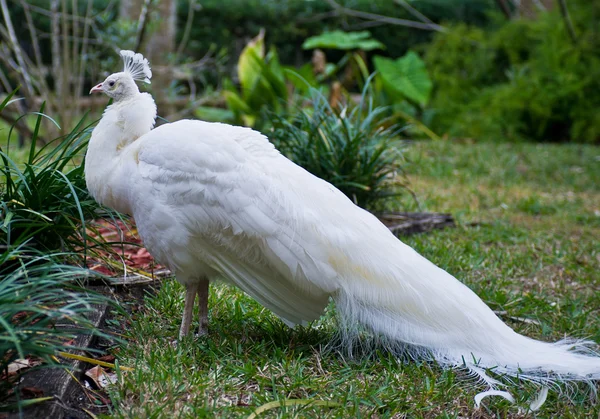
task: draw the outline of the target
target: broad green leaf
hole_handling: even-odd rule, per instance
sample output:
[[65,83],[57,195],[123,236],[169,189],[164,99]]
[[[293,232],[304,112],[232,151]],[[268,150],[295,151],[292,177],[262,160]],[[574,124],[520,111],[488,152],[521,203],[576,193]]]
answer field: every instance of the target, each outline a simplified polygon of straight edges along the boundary
[[396,60],[394,60],[380,56],[375,56],[374,61],[375,67],[383,79],[386,89],[400,94],[407,99],[413,101],[421,106],[425,106],[429,100],[432,88],[432,83],[424,63],[418,55],[414,51],[409,51],[406,55]]
[[240,55],[238,63],[238,76],[245,96],[247,91],[252,90],[256,82],[260,77],[262,72],[260,64],[263,61],[265,53],[264,48],[264,30],[261,30],[261,32],[245,46]]
[[330,32],[326,32],[320,35],[309,38],[303,43],[302,48],[307,49],[323,48],[326,49],[351,50],[361,50],[368,51],[378,49],[385,49],[385,46],[380,42],[372,38],[370,33],[368,31],[352,32],[345,32],[337,30]]
[[267,65],[266,71],[264,71],[265,76],[268,81],[272,86],[274,91],[276,94],[278,99],[287,99],[287,94],[288,94],[284,73],[277,54],[275,47],[272,46],[266,60]]
[[225,91],[224,94],[225,98],[228,108],[236,114],[250,113],[252,110],[242,98],[236,93],[232,91]]
[[230,123],[234,121],[234,114],[232,110],[207,106],[199,106],[194,109],[194,113],[197,118],[205,121],[216,122],[226,122]]

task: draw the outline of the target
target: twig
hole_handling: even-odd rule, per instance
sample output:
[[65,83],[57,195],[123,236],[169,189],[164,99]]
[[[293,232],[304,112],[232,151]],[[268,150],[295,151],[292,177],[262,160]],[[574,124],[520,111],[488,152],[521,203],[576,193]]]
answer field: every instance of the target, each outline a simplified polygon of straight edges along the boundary
[[577,38],[574,26],[569,13],[565,0],[557,0],[558,2],[561,14],[564,20],[570,37],[574,44],[577,42]]
[[434,24],[434,22],[432,21],[405,1],[406,0],[394,0],[395,3],[401,6],[416,18],[420,20],[425,23]]
[[81,96],[83,93],[83,87],[85,71],[88,56],[87,52],[87,48],[89,43],[89,34],[91,27],[89,23],[89,18],[92,12],[93,0],[88,0],[87,8],[86,13],[86,17],[84,21],[84,29],[82,46],[81,51],[80,57],[79,76],[77,86],[75,93],[77,97]]
[[10,42],[17,61],[19,65],[19,69],[24,83],[24,86],[28,95],[33,95],[33,89],[30,77],[25,64],[22,53],[12,22],[6,1],[7,0],[0,0],[0,5],[9,37]]
[[447,30],[443,26],[432,23],[426,23],[391,17],[376,14],[372,13],[359,11],[347,8],[339,4],[334,0],[326,0],[330,6],[340,14],[359,18],[367,20],[372,20],[379,21],[384,23],[426,30],[432,30],[441,32],[445,32]]
[[58,0],[51,0],[51,45],[52,65],[52,69],[55,87],[55,92],[62,92],[62,80],[60,68],[60,40],[59,42],[60,30],[58,8],[59,4]]
[[542,11],[546,11],[547,10],[543,3],[539,0],[532,0],[533,4],[538,8],[538,10]]
[[506,0],[496,0],[496,2],[506,17],[506,18],[510,20],[512,16],[510,9],[507,3],[506,4]]
[[532,324],[540,326],[541,322],[537,320],[522,317],[510,316],[507,311],[501,310],[503,311],[494,311],[495,314],[499,316],[503,316],[509,319],[523,323],[530,324]]
[[339,14],[337,10],[331,10],[331,11],[315,14],[308,17],[296,19],[298,23],[309,23],[316,22],[327,19],[339,16]]
[[193,22],[196,4],[195,0],[189,0],[188,14],[184,31],[181,41],[176,51],[177,56],[181,55],[189,39]]
[[136,40],[134,48],[134,51],[139,51],[143,41],[145,35],[147,23],[147,18],[149,7],[150,0],[145,0],[143,4],[141,9],[140,14],[136,31]]
[[43,66],[42,57],[40,49],[39,42],[36,29],[33,22],[30,11],[30,6],[25,0],[20,0],[20,3],[23,8],[32,44],[37,67],[40,68]]

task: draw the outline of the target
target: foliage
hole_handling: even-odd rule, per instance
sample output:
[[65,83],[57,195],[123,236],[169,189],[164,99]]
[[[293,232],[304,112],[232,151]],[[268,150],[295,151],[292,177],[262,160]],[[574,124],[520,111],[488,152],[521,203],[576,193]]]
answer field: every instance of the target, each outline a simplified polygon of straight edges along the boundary
[[[44,112],[43,104],[36,116],[29,151],[21,163],[10,158],[10,141],[14,126],[9,130],[7,149],[0,149],[2,183],[0,185],[0,245],[5,251],[0,255],[0,373],[6,378],[0,381],[0,400],[4,401],[22,374],[8,374],[7,367],[17,359],[29,359],[42,362],[41,368],[58,366],[55,356],[60,351],[76,349],[72,341],[78,334],[99,333],[86,317],[95,304],[111,304],[107,299],[83,288],[79,283],[90,275],[87,269],[59,263],[61,261],[76,262],[80,256],[68,251],[86,250],[86,220],[94,215],[98,207],[86,191],[81,153],[87,144],[90,132],[83,119],[65,137],[60,137],[38,149],[37,145],[42,119],[52,120]],[[20,410],[24,406],[16,390],[11,396]],[[15,92],[11,92],[0,106],[1,113]]]
[[[32,249],[21,246],[0,254],[0,375],[7,374],[0,382],[0,402],[11,394],[10,389],[15,390],[14,386],[22,374],[15,376],[8,375],[8,366],[18,359],[28,359],[42,362],[41,368],[58,367],[55,357],[60,351],[79,349],[72,342],[77,335],[89,333],[100,333],[85,316],[94,309],[92,305],[109,303],[107,299],[80,287],[76,281],[89,275],[86,270],[72,266],[56,264],[57,254],[47,255],[32,253]],[[16,390],[12,395],[19,402],[20,396]],[[13,261],[18,261],[16,268]]]
[[327,49],[329,48],[339,50],[358,50],[369,51],[377,49],[385,49],[385,45],[375,39],[373,39],[368,31],[352,32],[337,31],[325,32],[321,34],[307,39],[302,45],[302,49],[313,49],[318,48]]
[[419,56],[419,55],[410,50],[406,55],[396,60],[392,60],[381,56],[374,56],[374,64],[376,69],[383,79],[386,90],[396,96],[400,96],[422,107],[428,103],[432,87],[432,83],[424,63]]
[[449,32],[436,35],[432,43],[425,48],[425,59],[432,74],[435,88],[431,105],[435,113],[433,128],[439,132],[447,132],[451,135],[481,139],[513,140],[600,142],[600,118],[595,110],[600,107],[600,40],[592,27],[598,23],[591,17],[593,4],[579,1],[572,8],[572,15],[579,33],[577,42],[572,42],[565,28],[563,19],[557,11],[542,14],[535,20],[513,20],[487,30],[461,25],[453,26]]
[[[364,25],[364,20],[347,16],[332,15],[330,5],[325,1],[297,0],[283,0],[279,1],[265,0],[202,0],[202,11],[195,14],[190,37],[191,41],[187,50],[190,55],[201,57],[214,45],[225,48],[229,56],[236,57],[241,49],[238,47],[264,28],[269,35],[269,43],[275,46],[279,52],[282,63],[299,66],[310,59],[310,55],[301,53],[301,46],[306,39],[329,30],[357,31]],[[411,0],[410,4],[435,22],[452,22],[463,21],[477,25],[482,25],[489,21],[488,10],[497,7],[493,0]],[[386,46],[386,50],[391,57],[400,57],[416,43],[426,42],[431,39],[432,32],[391,25],[378,25],[369,29],[374,38],[379,40]],[[413,16],[393,1],[387,0],[339,0],[338,3],[356,10],[397,18],[414,20]],[[178,2],[178,14],[180,22],[186,22],[189,0]]]
[[289,158],[313,174],[329,182],[345,194],[358,205],[367,208],[372,208],[382,200],[398,194],[398,189],[401,185],[397,176],[401,167],[402,155],[396,143],[398,130],[396,126],[386,126],[385,116],[388,110],[383,107],[374,108],[372,102],[367,95],[368,84],[363,91],[360,104],[351,108],[336,109],[331,107],[326,97],[318,90],[312,88],[312,109],[299,109],[290,119],[280,115],[272,115],[271,122],[274,128],[270,136],[278,149]]
[[[85,220],[94,215],[99,207],[88,194],[85,183],[82,156],[92,129],[84,124],[85,118],[79,121],[70,133],[46,144],[40,149],[36,149],[42,119],[46,118],[43,105],[37,115],[26,161],[21,164],[12,160],[10,156],[10,139],[6,150],[0,149],[1,166],[0,174],[3,178],[0,188],[1,203],[0,208],[0,243],[8,249],[16,248],[24,244],[40,251],[61,251],[85,248]],[[9,95],[0,108],[0,113],[10,98]]]
[[239,58],[238,65],[238,76],[241,87],[241,93],[236,92],[231,84],[225,92],[225,97],[229,110],[234,113],[234,123],[242,123],[247,126],[254,126],[261,123],[259,119],[261,113],[267,105],[271,110],[277,110],[281,108],[281,104],[287,99],[287,90],[282,69],[279,62],[276,50],[272,47],[267,55],[265,55],[264,36],[264,30],[259,35],[246,45]]
[[[432,87],[432,83],[424,63],[417,53],[409,51],[404,56],[396,60],[376,55],[373,61],[378,73],[372,85],[372,98],[379,104],[383,106],[389,106],[389,112],[391,116],[410,123],[406,131],[410,136],[419,137],[426,136],[430,138],[439,138],[425,124],[422,120],[424,115],[423,109],[429,100]],[[368,66],[364,49],[353,50],[360,47],[371,48],[376,40],[371,39],[368,32],[354,33],[345,33],[337,30],[334,36],[327,32],[321,36],[312,38],[306,41],[303,47],[308,48],[326,47],[330,49],[346,50],[345,54],[337,64],[325,63],[321,62],[322,74],[314,75],[311,70],[311,75],[316,82],[325,82],[336,76],[344,69],[342,76],[337,78],[341,96],[341,86],[347,87],[348,91],[355,86],[364,87],[369,75]],[[304,75],[307,69],[302,68]],[[316,85],[311,82],[312,87]]]
[[[0,91],[7,93],[20,86],[19,94],[26,99],[13,104],[14,113],[5,111],[0,118],[13,125],[23,137],[31,137],[32,133],[22,119],[16,123],[17,116],[38,109],[41,97],[45,104],[46,112],[53,115],[60,125],[68,129],[76,124],[84,112],[80,98],[88,92],[90,84],[96,84],[102,76],[103,57],[114,55],[115,45],[122,45],[121,39],[131,38],[131,33],[124,34],[120,39],[114,35],[111,25],[122,26],[123,22],[115,22],[114,9],[101,1],[77,2],[51,2],[39,0],[13,1],[3,13],[4,22],[0,36]],[[61,134],[57,124],[45,123],[42,132],[38,134],[38,141],[42,143]],[[14,33],[7,28],[14,27]]]

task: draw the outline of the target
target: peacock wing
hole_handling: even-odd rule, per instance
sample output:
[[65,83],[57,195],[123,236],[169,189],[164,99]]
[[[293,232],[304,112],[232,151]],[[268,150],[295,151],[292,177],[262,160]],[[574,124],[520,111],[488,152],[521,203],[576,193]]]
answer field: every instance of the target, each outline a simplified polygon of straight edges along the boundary
[[[151,253],[155,253],[180,275],[193,275],[197,262],[201,261],[281,317],[289,324],[304,323],[320,317],[330,295],[337,290],[338,273],[330,266],[328,244],[322,240],[327,222],[320,218],[296,191],[305,188],[324,188],[324,199],[339,198],[335,189],[304,171],[279,154],[261,134],[248,129],[198,121],[181,121],[157,128],[141,138],[137,159],[140,197],[134,199],[134,215],[143,238]],[[174,248],[179,249],[176,255],[168,254]]]

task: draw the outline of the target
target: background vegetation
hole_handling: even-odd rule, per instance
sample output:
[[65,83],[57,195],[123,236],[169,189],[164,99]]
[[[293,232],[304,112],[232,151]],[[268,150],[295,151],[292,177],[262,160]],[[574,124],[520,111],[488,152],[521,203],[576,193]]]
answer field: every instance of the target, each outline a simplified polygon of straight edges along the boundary
[[[57,352],[71,349],[75,329],[56,326],[68,321],[85,333],[99,333],[85,319],[93,304],[107,302],[87,289],[86,256],[107,245],[99,234],[91,234],[94,219],[119,217],[94,203],[85,188],[83,156],[95,120],[107,104],[107,98],[86,96],[89,88],[120,67],[118,49],[134,49],[149,57],[155,77],[148,89],[157,100],[161,122],[190,117],[250,126],[265,133],[287,157],[332,183],[362,207],[453,212],[459,228],[404,240],[466,283],[519,332],[548,341],[570,335],[600,341],[599,296],[600,174],[600,3],[586,0],[120,0],[52,1],[36,0],[0,1],[0,309],[0,395],[7,395],[20,376],[8,372],[18,359],[37,360],[44,367],[55,365]],[[428,364],[401,365],[385,352],[353,363],[323,349],[336,330],[332,307],[313,329],[287,329],[275,317],[236,290],[216,286],[211,295],[211,334],[201,342],[188,340],[171,347],[182,307],[182,292],[171,279],[150,295],[133,320],[120,316],[113,320],[128,339],[116,352],[119,361],[136,368],[110,389],[112,416],[158,417],[245,416],[263,403],[291,399],[333,402],[330,406],[273,409],[272,417],[300,415],[392,417],[399,413],[413,417],[516,416],[516,409],[502,400],[490,400],[481,411],[473,411],[474,388],[461,386],[465,378]],[[598,417],[583,388],[572,400],[553,395],[540,414],[545,417]],[[517,398],[524,407],[534,388],[525,384]]]

